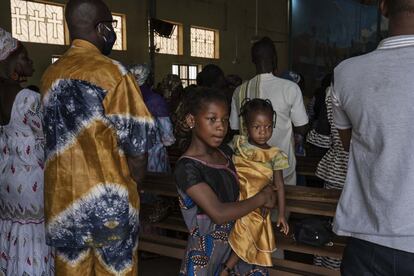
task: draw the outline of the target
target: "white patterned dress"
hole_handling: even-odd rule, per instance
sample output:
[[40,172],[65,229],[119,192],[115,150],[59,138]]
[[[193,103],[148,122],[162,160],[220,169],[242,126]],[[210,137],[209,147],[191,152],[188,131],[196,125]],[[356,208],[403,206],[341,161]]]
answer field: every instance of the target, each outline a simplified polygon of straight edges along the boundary
[[0,275],[14,276],[31,275],[48,276],[54,274],[54,263],[52,250],[46,245],[45,240],[43,197],[43,166],[44,156],[43,143],[42,116],[40,104],[40,94],[24,88],[17,95],[13,104],[10,123],[0,127]]

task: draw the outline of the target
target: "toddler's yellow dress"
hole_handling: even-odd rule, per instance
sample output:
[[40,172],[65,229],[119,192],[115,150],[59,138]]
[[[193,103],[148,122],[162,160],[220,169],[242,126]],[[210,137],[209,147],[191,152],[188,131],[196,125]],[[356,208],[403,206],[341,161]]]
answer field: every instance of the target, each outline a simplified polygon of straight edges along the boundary
[[[264,149],[251,145],[245,136],[235,136],[232,142],[232,145],[234,150],[233,161],[236,168],[240,184],[240,190],[239,201],[244,200],[253,196],[259,192],[267,185],[272,183],[273,179],[273,172],[277,170],[281,170],[289,167],[287,155],[275,146],[268,149]],[[236,221],[229,238],[229,242],[233,251],[245,262],[262,266],[272,266],[271,253],[276,250],[275,240],[270,217],[270,213],[263,217],[261,209],[259,208]]]

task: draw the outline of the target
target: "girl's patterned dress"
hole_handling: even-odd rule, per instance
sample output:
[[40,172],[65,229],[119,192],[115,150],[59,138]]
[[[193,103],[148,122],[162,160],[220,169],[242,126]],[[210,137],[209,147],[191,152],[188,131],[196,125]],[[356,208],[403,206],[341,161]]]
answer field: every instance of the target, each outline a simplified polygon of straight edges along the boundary
[[[230,158],[226,156],[228,163],[225,165],[213,165],[191,157],[183,156],[177,163],[175,174],[179,197],[182,213],[190,234],[189,235],[187,247],[180,271],[180,275],[191,276],[195,275],[200,276],[218,276],[222,269],[222,263],[225,263],[230,255],[231,251],[228,240],[232,228],[235,223],[231,222],[220,225],[215,224],[191,198],[187,195],[185,191],[192,186],[203,182],[208,184],[222,202],[232,202],[237,201],[239,193],[239,186],[234,166]],[[268,275],[266,268],[248,264],[240,260],[235,269],[235,275],[250,276],[257,276]]]

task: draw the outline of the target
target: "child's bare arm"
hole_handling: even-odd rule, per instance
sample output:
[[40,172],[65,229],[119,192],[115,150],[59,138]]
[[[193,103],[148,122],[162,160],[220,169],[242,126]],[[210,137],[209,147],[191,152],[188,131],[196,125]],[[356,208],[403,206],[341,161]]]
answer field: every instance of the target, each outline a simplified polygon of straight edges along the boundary
[[274,186],[275,186],[277,190],[278,212],[277,226],[279,227],[280,225],[282,233],[287,234],[289,231],[289,226],[286,219],[285,214],[285,197],[284,182],[283,177],[282,170],[277,170],[279,171],[274,171],[273,178]]

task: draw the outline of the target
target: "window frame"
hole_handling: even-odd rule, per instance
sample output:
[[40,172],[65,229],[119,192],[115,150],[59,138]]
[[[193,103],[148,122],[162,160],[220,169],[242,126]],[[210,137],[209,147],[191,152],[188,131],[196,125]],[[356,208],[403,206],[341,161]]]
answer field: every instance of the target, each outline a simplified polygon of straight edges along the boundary
[[[192,84],[196,84],[197,76],[200,71],[201,73],[202,67],[202,65],[200,64],[191,64],[177,63],[173,63],[171,66],[171,73],[174,74],[178,75],[180,77],[182,84],[184,88]],[[192,77],[190,80],[190,67],[192,67],[192,66],[196,67],[196,75],[194,79]],[[180,67],[182,66],[186,66],[186,71],[187,77],[185,78],[182,77]],[[174,72],[174,66],[178,66],[178,74]],[[194,83],[189,83],[192,82]],[[186,85],[185,83],[186,81]]]
[[[217,29],[210,28],[201,26],[194,25],[190,25],[190,56],[195,58],[214,59],[219,59],[220,57],[220,31]],[[214,50],[213,57],[208,57],[198,56],[192,55],[191,50],[192,43],[191,30],[192,28],[197,29],[211,31],[214,33]]]
[[[122,13],[115,12],[111,12],[112,16],[116,16],[121,17],[121,22],[117,22],[117,24],[121,24],[121,29],[122,37],[121,48],[123,49],[112,49],[115,51],[126,51],[127,49],[127,32],[126,15]],[[117,39],[119,39],[118,36]]]
[[[165,55],[180,56],[184,55],[183,46],[184,35],[182,34],[184,33],[183,29],[183,25],[182,23],[161,19],[164,21],[172,24],[176,26],[177,30],[177,54],[173,53],[161,53],[157,51],[153,51],[155,52],[155,54]],[[151,35],[150,28],[150,20],[148,20],[148,34],[149,48],[150,46]],[[156,46],[155,39],[156,33],[154,30],[153,35],[154,33],[154,46]],[[169,38],[164,38],[167,39]]]
[[[63,11],[63,28],[64,36],[63,40],[64,40],[63,44],[59,44],[44,42],[39,42],[27,40],[23,40],[19,39],[21,41],[27,43],[44,44],[48,45],[61,46],[69,45],[70,43],[70,37],[68,27],[65,18],[66,4],[54,2],[43,0],[19,0],[25,2],[29,2],[47,5],[61,7]],[[10,21],[12,32],[13,34],[13,21],[12,10],[12,6],[11,4],[12,0],[9,0],[10,8]]]

